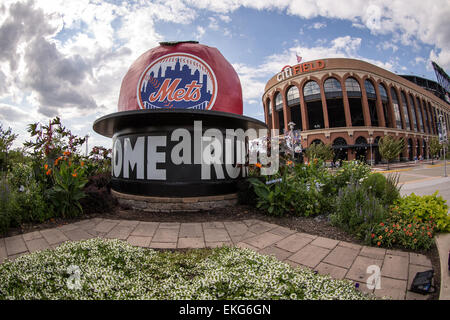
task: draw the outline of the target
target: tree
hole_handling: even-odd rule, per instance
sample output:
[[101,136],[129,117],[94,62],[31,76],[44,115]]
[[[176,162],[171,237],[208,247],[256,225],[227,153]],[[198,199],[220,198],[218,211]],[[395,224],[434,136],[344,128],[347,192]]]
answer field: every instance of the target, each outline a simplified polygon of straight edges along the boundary
[[442,150],[442,146],[439,142],[439,139],[436,137],[432,137],[429,144],[430,152],[430,154],[432,158],[432,163],[433,165],[433,160],[435,156],[439,155],[440,151]]
[[393,137],[389,135],[386,135],[380,139],[378,144],[379,148],[379,152],[382,158],[386,160],[388,165],[388,170],[390,169],[389,164],[390,162],[398,157],[404,148],[405,144],[405,142],[403,138],[401,138],[397,140]]
[[8,170],[7,169],[8,159],[8,151],[17,137],[18,135],[12,133],[12,129],[10,127],[6,130],[4,130],[1,123],[0,124],[0,151],[2,162],[1,170],[4,171]]
[[306,155],[309,160],[310,161],[314,159],[320,159],[325,161],[334,159],[334,152],[331,145],[328,144],[326,145],[322,143],[314,143],[316,144],[312,144],[307,148],[306,153]]

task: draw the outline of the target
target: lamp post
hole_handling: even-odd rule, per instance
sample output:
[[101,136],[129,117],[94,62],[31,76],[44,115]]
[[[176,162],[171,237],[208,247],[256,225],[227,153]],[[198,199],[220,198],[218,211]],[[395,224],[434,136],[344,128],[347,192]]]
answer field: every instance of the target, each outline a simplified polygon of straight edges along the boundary
[[373,163],[373,158],[372,147],[373,139],[372,135],[371,135],[368,140],[369,140],[370,148],[370,164],[372,167]]
[[439,139],[443,146],[444,166],[444,177],[447,177],[447,173],[446,162],[447,164],[446,158],[446,154],[447,136],[447,132],[445,124],[446,123],[442,120],[444,119],[443,115],[439,115]]

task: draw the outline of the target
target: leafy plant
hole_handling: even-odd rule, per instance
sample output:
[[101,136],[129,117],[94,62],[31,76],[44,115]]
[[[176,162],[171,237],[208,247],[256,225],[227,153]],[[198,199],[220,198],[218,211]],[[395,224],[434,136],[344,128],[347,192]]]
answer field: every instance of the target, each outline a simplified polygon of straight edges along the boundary
[[73,217],[82,214],[83,210],[79,200],[86,196],[82,189],[87,184],[88,180],[85,176],[83,165],[75,163],[72,163],[70,156],[70,152],[65,152],[65,156],[56,159],[53,169],[47,169],[46,174],[52,176],[54,183],[53,187],[47,191],[55,207],[63,217]]
[[413,193],[411,195],[400,198],[395,204],[393,211],[398,213],[403,219],[410,220],[414,218],[419,222],[432,221],[436,224],[436,230],[443,232],[450,232],[450,217],[448,214],[448,207],[445,200],[440,196],[438,196],[438,190],[432,195],[418,196]]
[[[286,169],[283,175],[274,176],[273,179],[278,180],[277,182],[268,184],[256,178],[250,178],[249,181],[253,185],[255,192],[258,196],[257,207],[266,210],[271,215],[280,216],[292,211],[295,206],[295,198],[294,196],[296,191],[293,177],[288,175]],[[270,181],[268,177],[266,181]]]

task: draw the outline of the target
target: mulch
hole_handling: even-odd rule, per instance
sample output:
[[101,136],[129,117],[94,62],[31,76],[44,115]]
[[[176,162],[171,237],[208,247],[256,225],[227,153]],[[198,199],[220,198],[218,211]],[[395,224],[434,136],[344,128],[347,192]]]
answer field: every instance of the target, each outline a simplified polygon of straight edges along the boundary
[[[8,236],[56,227],[61,225],[73,223],[80,220],[88,218],[96,218],[132,220],[158,222],[183,222],[181,223],[196,222],[225,221],[236,221],[250,219],[257,219],[271,223],[277,224],[297,231],[341,241],[364,245],[362,241],[355,237],[330,224],[325,217],[291,217],[293,216],[279,217],[267,216],[254,207],[246,205],[239,205],[231,207],[210,209],[209,211],[193,212],[162,213],[160,212],[148,212],[130,209],[125,210],[119,207],[107,213],[94,213],[85,215],[81,218],[75,219],[66,219],[58,218],[39,224],[27,224],[23,225],[19,228],[9,229]],[[436,287],[436,293],[430,294],[428,299],[438,300],[440,288],[440,262],[437,248],[435,245],[428,251],[424,251],[418,250],[414,251],[401,248],[393,248],[408,252],[420,253],[427,256],[431,261],[435,272],[434,277],[434,283]]]

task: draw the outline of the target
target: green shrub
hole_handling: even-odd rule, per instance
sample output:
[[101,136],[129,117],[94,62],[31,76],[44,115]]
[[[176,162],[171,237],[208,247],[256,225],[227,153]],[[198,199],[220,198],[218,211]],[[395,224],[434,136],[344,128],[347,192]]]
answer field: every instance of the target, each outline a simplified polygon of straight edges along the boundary
[[386,183],[383,196],[383,201],[384,205],[390,206],[394,204],[400,197],[400,188],[402,188],[398,186],[400,176],[397,172],[396,174],[392,174],[388,175],[386,179]]
[[369,175],[371,170],[369,166],[359,161],[344,161],[341,168],[336,171],[334,175],[334,184],[337,189],[343,188],[350,184],[355,183],[360,183],[364,181]]
[[10,213],[10,208],[9,210],[10,204],[10,195],[9,188],[5,180],[4,180],[0,178],[0,234],[5,233],[10,226],[11,222]]
[[385,191],[387,180],[382,174],[378,173],[371,173],[363,182],[363,187],[377,197],[377,198],[382,199]]
[[435,223],[437,231],[444,232],[450,232],[450,217],[448,214],[448,207],[445,200],[440,196],[438,196],[438,190],[432,195],[418,196],[413,193],[411,195],[400,198],[395,204],[393,211],[399,214],[404,220],[410,220],[414,218],[421,222],[431,221]]
[[370,240],[370,233],[373,228],[373,225],[381,221],[386,217],[388,212],[379,199],[367,191],[358,184],[351,184],[340,190],[335,202],[335,212],[330,216],[332,224],[341,228],[347,232],[355,235],[368,243]]
[[399,189],[398,184],[399,175],[390,175],[386,178],[383,174],[379,173],[372,173],[364,180],[362,184],[364,188],[378,198],[384,206],[388,207],[392,205],[397,200],[400,198],[400,193]]

